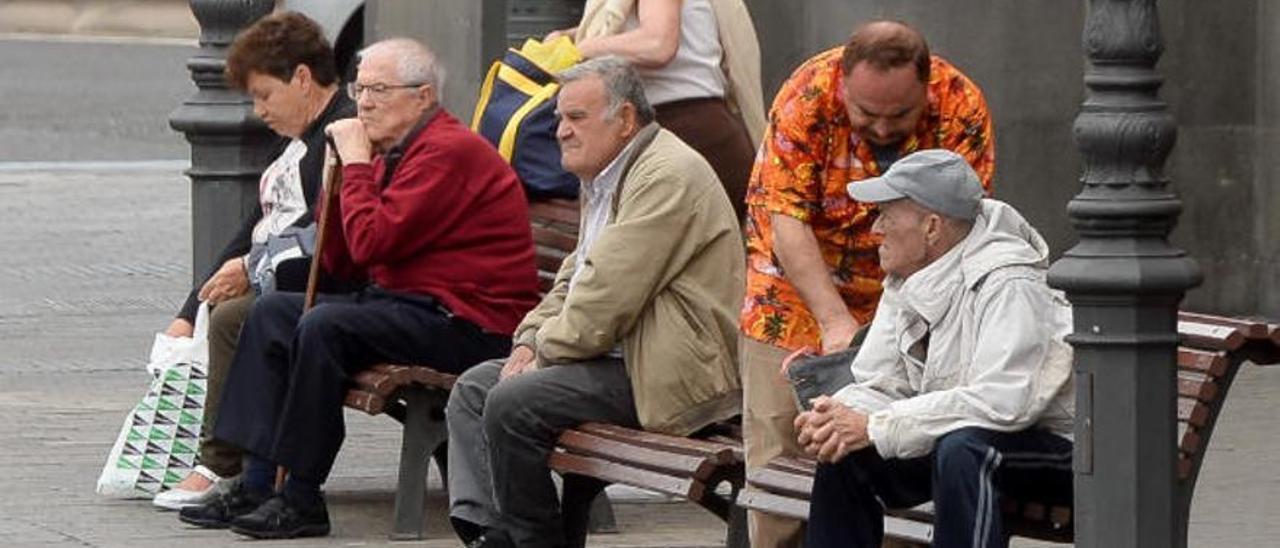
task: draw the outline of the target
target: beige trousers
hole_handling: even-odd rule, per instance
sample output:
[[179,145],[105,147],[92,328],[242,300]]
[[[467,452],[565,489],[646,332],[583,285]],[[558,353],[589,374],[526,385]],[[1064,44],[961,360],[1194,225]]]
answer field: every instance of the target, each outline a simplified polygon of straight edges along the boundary
[[199,462],[221,477],[231,477],[241,473],[244,450],[211,436],[216,423],[224,386],[236,348],[239,334],[255,299],[252,290],[248,294],[225,301],[211,308],[209,318],[209,355],[206,400],[202,423],[202,430],[199,451]]
[[[768,461],[777,456],[800,456],[802,452],[796,441],[793,424],[798,412],[793,391],[780,374],[781,363],[790,352],[786,349],[759,342],[740,335],[740,351],[744,393],[743,424],[747,471],[763,468]],[[804,522],[753,511],[748,514],[749,537],[753,548],[800,547],[804,536]]]

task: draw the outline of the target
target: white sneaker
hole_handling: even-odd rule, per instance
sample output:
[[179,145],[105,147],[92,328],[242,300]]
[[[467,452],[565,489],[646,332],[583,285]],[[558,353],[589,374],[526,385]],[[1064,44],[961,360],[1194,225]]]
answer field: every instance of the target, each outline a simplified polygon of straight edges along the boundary
[[175,488],[157,494],[153,499],[153,505],[159,508],[169,510],[179,510],[185,507],[204,504],[211,501],[220,493],[226,490],[239,480],[239,476],[228,478],[223,478],[202,465],[198,465],[193,469],[193,473],[201,475],[210,481],[209,488],[199,491]]

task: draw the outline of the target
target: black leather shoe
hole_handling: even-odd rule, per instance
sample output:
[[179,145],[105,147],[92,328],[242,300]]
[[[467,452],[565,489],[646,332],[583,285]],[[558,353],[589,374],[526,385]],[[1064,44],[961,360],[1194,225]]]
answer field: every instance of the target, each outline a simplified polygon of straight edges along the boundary
[[246,490],[242,484],[238,484],[225,492],[220,494],[210,502],[200,505],[183,508],[179,511],[179,519],[183,522],[204,528],[217,529],[223,529],[229,527],[234,518],[251,512],[269,498],[266,494],[252,493]]
[[467,548],[515,548],[514,542],[508,537],[504,531],[492,528],[487,528],[484,534],[467,544]]
[[327,536],[330,531],[330,523],[323,497],[313,504],[305,506],[289,500],[284,495],[276,495],[269,499],[253,511],[232,520],[231,530],[236,533],[259,539],[286,539],[304,537]]

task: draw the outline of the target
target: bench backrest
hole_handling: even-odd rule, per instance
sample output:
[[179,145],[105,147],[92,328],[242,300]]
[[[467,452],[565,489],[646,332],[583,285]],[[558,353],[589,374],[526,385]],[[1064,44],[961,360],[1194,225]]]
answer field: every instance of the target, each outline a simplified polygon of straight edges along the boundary
[[1189,508],[1190,501],[1208,443],[1230,387],[1241,364],[1247,361],[1262,365],[1280,363],[1280,325],[1263,322],[1186,312],[1179,313],[1178,329],[1180,340],[1177,360],[1178,374],[1178,396],[1177,413],[1179,422],[1178,469],[1182,503]]
[[530,203],[530,214],[539,280],[540,292],[545,293],[551,289],[556,275],[564,258],[575,248],[577,241],[579,214],[579,206],[577,200],[557,199],[537,201]]

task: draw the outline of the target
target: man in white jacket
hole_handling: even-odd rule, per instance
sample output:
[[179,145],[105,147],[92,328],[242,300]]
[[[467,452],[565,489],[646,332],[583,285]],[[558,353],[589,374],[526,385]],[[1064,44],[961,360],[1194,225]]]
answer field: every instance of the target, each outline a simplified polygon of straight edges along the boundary
[[1049,249],[1039,234],[1009,204],[985,198],[977,176],[960,155],[937,149],[917,152],[896,162],[882,177],[850,183],[847,190],[855,200],[878,203],[881,213],[871,231],[881,236],[880,263],[886,274],[884,292],[864,343],[851,365],[854,381],[830,397],[818,397],[796,420],[799,444],[820,461],[813,487],[807,546],[880,547],[883,534],[883,507],[910,507],[933,499],[935,513],[934,546],[1007,547],[999,499],[1010,496],[1069,503],[1072,497],[1071,436],[1073,416],[1072,349],[1063,339],[1072,327],[1069,303],[1045,283]]

